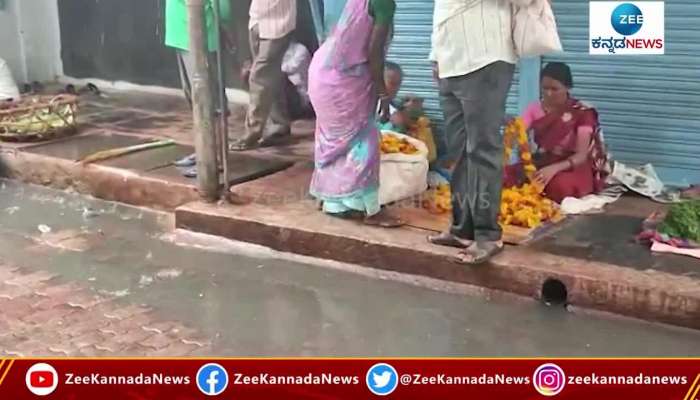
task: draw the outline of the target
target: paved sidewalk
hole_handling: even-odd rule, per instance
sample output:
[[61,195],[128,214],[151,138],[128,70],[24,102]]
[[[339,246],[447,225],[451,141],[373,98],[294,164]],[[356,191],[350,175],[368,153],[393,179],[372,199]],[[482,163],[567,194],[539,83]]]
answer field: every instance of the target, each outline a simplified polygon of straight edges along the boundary
[[209,341],[198,334],[196,330],[188,328],[178,322],[158,319],[149,308],[136,305],[125,305],[113,298],[93,294],[76,283],[59,283],[54,275],[42,271],[27,274],[18,268],[0,264],[0,352],[7,356],[25,357],[40,356],[102,356],[189,356],[206,354],[210,347]]

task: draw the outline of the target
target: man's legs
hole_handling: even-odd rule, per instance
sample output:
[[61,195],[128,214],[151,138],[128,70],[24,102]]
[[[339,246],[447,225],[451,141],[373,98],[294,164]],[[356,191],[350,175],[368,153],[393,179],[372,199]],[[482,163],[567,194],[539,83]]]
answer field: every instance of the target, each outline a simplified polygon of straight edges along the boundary
[[279,101],[282,96],[281,88],[283,76],[281,68],[284,54],[288,48],[291,36],[287,35],[283,38],[269,40],[260,38],[257,27],[253,27],[250,32],[251,49],[253,60],[250,77],[250,103],[246,118],[246,132],[240,143],[234,147],[243,148],[257,145],[265,132],[268,118],[270,118],[271,124],[266,131],[272,134],[285,134],[289,132],[290,121],[284,103]]
[[278,94],[272,103],[271,109],[263,135],[263,140],[270,139],[283,138],[291,135],[291,119],[288,100],[286,90],[285,90],[288,83],[286,78],[283,74],[280,81]]
[[452,175],[453,207],[453,219],[452,234],[462,239],[473,240],[477,242],[496,242],[501,240],[502,232],[497,220],[500,208],[503,168],[503,142],[500,130],[505,114],[505,104],[514,69],[514,65],[503,62],[497,62],[465,76],[446,79],[441,82],[442,102],[446,120],[448,137],[451,146],[459,146],[458,162]]

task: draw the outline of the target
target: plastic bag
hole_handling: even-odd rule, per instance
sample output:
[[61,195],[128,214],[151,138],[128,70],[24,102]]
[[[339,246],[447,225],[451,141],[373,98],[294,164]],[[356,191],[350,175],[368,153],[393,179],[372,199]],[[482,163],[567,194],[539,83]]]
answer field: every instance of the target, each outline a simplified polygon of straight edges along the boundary
[[6,62],[0,57],[0,101],[4,101],[10,99],[19,100],[20,94],[17,86],[14,80],[10,69]]
[[379,188],[379,200],[381,205],[385,205],[421,194],[428,189],[427,177],[429,168],[427,146],[421,141],[406,135],[388,131],[385,131],[381,134],[391,134],[408,141],[419,150],[417,153],[409,155],[400,153],[390,154],[382,154],[381,158]]
[[559,35],[555,16],[548,0],[535,0],[529,5],[525,6],[513,5],[513,38],[517,55],[520,57],[531,57],[540,56],[563,51],[562,44]]

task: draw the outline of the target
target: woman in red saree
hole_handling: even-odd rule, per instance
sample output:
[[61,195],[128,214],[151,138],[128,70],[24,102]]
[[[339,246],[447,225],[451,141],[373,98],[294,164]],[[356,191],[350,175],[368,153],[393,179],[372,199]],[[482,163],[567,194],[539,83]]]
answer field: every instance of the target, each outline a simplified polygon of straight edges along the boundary
[[563,63],[548,63],[541,72],[541,86],[542,100],[531,104],[522,116],[526,126],[532,132],[537,148],[535,163],[538,169],[535,175],[536,182],[544,187],[546,196],[559,204],[566,197],[581,197],[603,190],[607,174],[605,170],[607,162],[597,111],[593,108],[571,97],[570,91],[573,87],[573,79],[569,66]]

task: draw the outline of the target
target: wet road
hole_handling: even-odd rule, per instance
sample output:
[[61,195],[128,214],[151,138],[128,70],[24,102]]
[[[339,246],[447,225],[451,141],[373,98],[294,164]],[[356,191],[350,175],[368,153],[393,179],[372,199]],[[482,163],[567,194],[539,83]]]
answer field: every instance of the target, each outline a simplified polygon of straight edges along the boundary
[[4,180],[0,187],[0,257],[3,263],[32,271],[47,271],[58,276],[59,281],[76,283],[96,293],[116,298],[121,305],[148,305],[156,314],[194,328],[211,341],[210,354],[225,356],[529,356],[700,356],[700,332],[627,320],[599,318],[523,301],[494,300],[439,291],[414,285],[351,272],[366,269],[286,255],[248,245],[190,233],[169,231],[172,216]]

